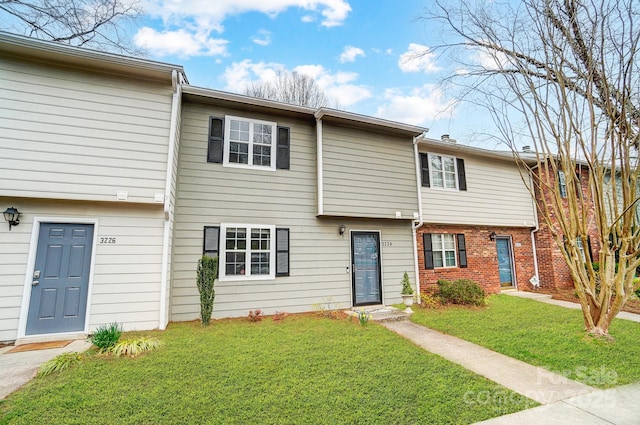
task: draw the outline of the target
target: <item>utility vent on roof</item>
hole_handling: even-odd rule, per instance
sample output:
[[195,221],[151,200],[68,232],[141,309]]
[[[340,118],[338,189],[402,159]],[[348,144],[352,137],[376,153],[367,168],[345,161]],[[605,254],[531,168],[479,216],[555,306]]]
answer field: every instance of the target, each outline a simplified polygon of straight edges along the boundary
[[441,136],[441,140],[444,142],[453,143],[454,145],[457,141],[454,139],[450,138],[449,134],[444,134]]
[[525,153],[530,153],[532,152],[531,147],[527,145],[528,146],[523,146],[522,148],[522,152]]

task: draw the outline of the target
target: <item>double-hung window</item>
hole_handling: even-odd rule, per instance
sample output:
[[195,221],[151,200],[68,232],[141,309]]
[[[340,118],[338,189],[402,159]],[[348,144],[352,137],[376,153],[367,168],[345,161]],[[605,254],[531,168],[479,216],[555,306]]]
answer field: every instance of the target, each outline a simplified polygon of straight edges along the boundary
[[559,170],[558,173],[558,184],[560,196],[562,198],[566,198],[567,196],[567,190],[566,177],[564,172]]
[[271,169],[275,169],[276,123],[236,117],[227,116],[225,120],[225,150],[228,154],[224,156],[224,165],[229,166],[234,166],[267,167]]
[[275,278],[275,245],[274,241],[275,233],[275,226],[261,225],[222,224],[221,229],[221,256],[223,263],[220,268],[220,280],[228,280],[249,278],[254,279]]
[[429,187],[448,190],[457,190],[466,191],[467,187],[464,160],[460,158],[444,155],[429,153],[420,153],[420,159],[421,183],[423,187]]
[[226,167],[251,168],[266,170],[290,169],[290,128],[279,126],[274,122],[231,116],[222,117],[210,117],[207,161],[213,163],[221,163]]
[[219,275],[220,281],[273,279],[277,276],[289,276],[289,228],[277,228],[271,225],[235,224],[222,224],[218,226],[206,226],[204,230],[204,254],[214,257],[219,257]]
[[425,269],[446,268],[458,267],[463,268],[467,267],[467,255],[465,238],[465,234],[431,233],[423,233],[423,244]]
[[455,240],[453,234],[433,234],[432,237],[433,262],[435,268],[446,267],[456,267],[456,257]]

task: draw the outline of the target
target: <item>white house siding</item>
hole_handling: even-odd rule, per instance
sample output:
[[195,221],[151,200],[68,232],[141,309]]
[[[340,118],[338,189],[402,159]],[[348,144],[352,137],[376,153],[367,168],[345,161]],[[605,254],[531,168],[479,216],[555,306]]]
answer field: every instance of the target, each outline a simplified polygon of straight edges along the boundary
[[410,136],[403,137],[346,127],[324,122],[323,133],[324,214],[338,216],[389,218],[395,218],[398,210],[404,218],[412,218],[414,212],[418,211],[416,188],[416,179],[412,140]]
[[[266,280],[253,280],[217,283],[213,317],[245,316],[251,309],[262,309],[267,315],[278,311],[299,312],[312,310],[314,304],[331,302],[332,307],[351,307],[350,241],[349,232],[353,230],[381,230],[381,239],[391,244],[382,247],[382,261],[384,302],[400,302],[400,281],[405,270],[413,276],[413,257],[410,225],[408,221],[339,219],[317,218],[315,120],[274,115],[267,115],[187,102],[183,107],[172,275],[172,321],[191,320],[199,318],[199,297],[196,285],[196,268],[203,249],[203,227],[226,223],[264,224],[290,229],[290,276]],[[274,121],[291,129],[291,170],[262,171],[233,168],[206,162],[209,117],[228,115]],[[339,224],[345,224],[348,228],[343,237],[338,234]]]
[[[34,219],[38,217],[59,220],[96,219],[97,223],[94,236],[97,240],[89,310],[89,332],[101,324],[116,321],[123,324],[126,329],[152,329],[158,327],[162,255],[163,215],[161,205],[142,205],[94,203],[64,201],[49,201],[0,197],[0,205],[11,205],[17,207],[22,213],[20,224],[9,231],[8,226],[0,226],[0,296],[0,341],[11,341],[17,338],[19,317],[22,304],[26,274],[32,270],[33,265],[27,264]],[[115,238],[116,244],[100,244],[100,237]]]
[[453,152],[444,152],[436,150],[429,150],[430,153],[451,155],[464,159],[467,187],[467,191],[447,190],[432,188],[422,187],[422,197],[424,221],[430,223],[509,226],[522,227],[535,227],[534,202],[520,175],[517,165],[511,161],[464,155],[457,155]]
[[47,198],[104,201],[115,201],[117,192],[128,192],[128,201],[153,204],[155,193],[164,193],[167,161],[167,144],[170,121],[171,86],[167,81],[163,83],[94,72],[88,72],[22,60],[5,55],[0,58],[0,163],[0,196],[29,196]]

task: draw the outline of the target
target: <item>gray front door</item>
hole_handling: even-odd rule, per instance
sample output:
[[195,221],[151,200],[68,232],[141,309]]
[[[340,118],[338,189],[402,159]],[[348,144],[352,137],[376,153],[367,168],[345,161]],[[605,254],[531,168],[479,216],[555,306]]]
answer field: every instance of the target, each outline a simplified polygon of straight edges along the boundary
[[500,282],[502,287],[509,287],[514,286],[512,257],[511,240],[509,237],[497,237],[496,242],[498,261]]
[[380,249],[380,235],[376,232],[352,232],[352,248],[353,306],[376,304],[382,304]]
[[84,330],[94,228],[92,224],[75,224],[41,223],[38,242],[26,330],[26,335],[80,331]]

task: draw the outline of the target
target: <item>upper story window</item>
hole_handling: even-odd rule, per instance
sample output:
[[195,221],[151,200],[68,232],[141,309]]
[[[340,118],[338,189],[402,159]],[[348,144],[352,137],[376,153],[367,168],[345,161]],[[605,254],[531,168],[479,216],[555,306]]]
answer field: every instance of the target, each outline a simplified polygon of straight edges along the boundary
[[289,149],[290,145],[289,128],[285,127],[280,127],[274,122],[231,116],[225,116],[225,118],[210,117],[210,119],[207,162],[221,163],[226,167],[251,168],[267,170],[284,169],[290,169]]
[[463,159],[445,155],[426,153],[420,153],[422,186],[437,188],[448,190],[459,190],[466,191],[467,189],[465,168]]

